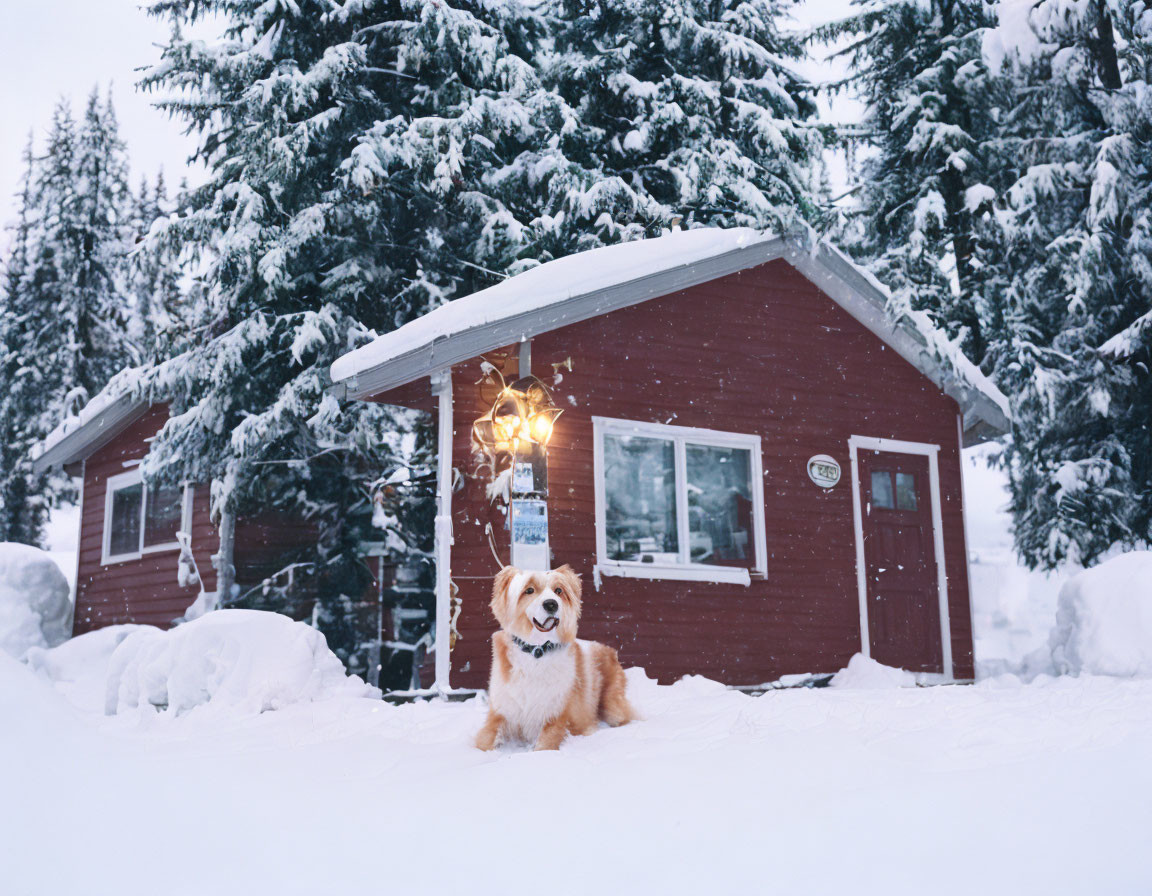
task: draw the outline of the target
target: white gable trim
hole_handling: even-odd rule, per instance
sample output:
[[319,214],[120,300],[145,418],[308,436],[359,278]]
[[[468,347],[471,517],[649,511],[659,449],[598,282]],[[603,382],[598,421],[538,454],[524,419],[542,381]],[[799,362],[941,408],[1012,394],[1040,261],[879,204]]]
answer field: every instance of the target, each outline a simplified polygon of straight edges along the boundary
[[85,459],[105,445],[144,414],[151,405],[148,401],[134,398],[131,394],[126,393],[109,403],[104,409],[77,425],[73,425],[68,421],[60,426],[40,444],[40,453],[33,457],[33,469],[38,475],[54,468]]

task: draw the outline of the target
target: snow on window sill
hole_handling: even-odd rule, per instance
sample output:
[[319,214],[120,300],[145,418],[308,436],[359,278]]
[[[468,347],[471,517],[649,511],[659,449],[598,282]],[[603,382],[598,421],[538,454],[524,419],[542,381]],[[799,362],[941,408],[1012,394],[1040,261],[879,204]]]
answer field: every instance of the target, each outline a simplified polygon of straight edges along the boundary
[[751,572],[747,568],[694,565],[667,565],[645,564],[626,565],[605,563],[596,565],[594,575],[597,580],[601,577],[619,577],[655,580],[660,579],[726,584],[751,585]]
[[101,565],[111,565],[140,560],[152,554],[180,551],[181,545],[177,542],[172,542],[144,547],[140,551],[123,554],[110,554],[102,555]]

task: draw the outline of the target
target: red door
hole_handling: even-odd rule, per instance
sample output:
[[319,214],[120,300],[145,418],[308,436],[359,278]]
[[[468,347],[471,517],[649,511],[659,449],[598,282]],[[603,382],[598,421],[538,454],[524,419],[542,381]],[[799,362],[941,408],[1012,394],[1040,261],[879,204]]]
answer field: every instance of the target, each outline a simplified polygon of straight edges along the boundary
[[928,460],[927,456],[867,450],[860,452],[859,463],[869,637],[872,657],[881,663],[914,671],[943,672],[938,583],[933,532]]

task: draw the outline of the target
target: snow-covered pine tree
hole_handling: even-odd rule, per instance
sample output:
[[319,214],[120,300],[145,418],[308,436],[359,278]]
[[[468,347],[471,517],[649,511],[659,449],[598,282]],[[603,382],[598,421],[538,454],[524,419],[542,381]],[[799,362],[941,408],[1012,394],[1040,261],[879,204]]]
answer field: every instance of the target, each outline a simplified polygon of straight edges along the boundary
[[583,168],[602,173],[590,189],[571,187],[556,194],[536,225],[552,256],[635,237],[681,217],[687,225],[752,226],[787,231],[820,218],[821,199],[817,196],[823,138],[816,125],[812,86],[788,67],[803,54],[800,42],[781,27],[790,4],[776,0],[681,0],[657,4],[642,0],[550,0],[541,7],[549,19],[553,38],[537,54],[544,79],[575,109],[579,124],[567,138],[569,156]]
[[36,235],[36,225],[33,195],[34,159],[32,138],[30,134],[23,157],[23,172],[18,199],[18,217],[10,229],[11,237],[0,298],[0,542],[17,542],[40,545],[47,504],[40,495],[40,483],[31,471],[30,452],[36,433],[35,423],[42,411],[36,372],[26,355],[28,313],[23,304],[22,285],[27,275]]
[[[542,90],[530,66],[509,48],[536,24],[520,7],[381,2],[265,4],[252,0],[166,1],[152,8],[178,26],[215,13],[229,25],[216,44],[184,40],[177,29],[147,85],[173,92],[162,104],[201,135],[199,156],[212,173],[208,183],[188,195],[188,211],[167,224],[170,235],[201,249],[203,295],[195,317],[196,344],[159,368],[153,384],[173,401],[175,415],[157,439],[146,475],[174,475],[213,484],[214,511],[221,520],[260,509],[305,519],[316,527],[315,542],[293,557],[301,594],[319,598],[321,624],[339,653],[354,665],[359,646],[350,616],[368,581],[360,548],[380,535],[372,530],[367,485],[399,463],[421,465],[426,440],[411,448],[409,416],[366,403],[341,404],[327,391],[330,362],[375,331],[392,329],[442,301],[496,280],[522,251],[524,219],[504,205],[496,185],[537,178],[544,192],[548,172],[521,163],[527,155],[561,165],[552,140],[565,124],[563,104]],[[427,550],[431,527],[397,525],[415,551]],[[382,516],[401,519],[423,506],[406,498]],[[540,204],[521,198],[533,214]]]
[[92,90],[77,135],[75,159],[75,218],[78,228],[76,233],[75,308],[70,310],[67,319],[76,330],[72,343],[80,352],[72,377],[73,387],[85,390],[85,398],[95,394],[126,362],[140,359],[127,337],[129,301],[127,290],[127,257],[132,241],[131,219],[132,207],[128,178],[127,148],[121,137],[110,91],[103,104],[96,88]]
[[73,412],[100,389],[130,356],[124,329],[126,303],[124,289],[126,155],[110,105],[103,105],[94,90],[79,128],[65,99],[55,109],[45,155],[37,161],[32,197],[39,224],[36,239],[21,285],[19,302],[26,316],[27,356],[39,373],[44,431],[53,427],[63,413]]
[[181,287],[181,279],[185,273],[182,248],[163,238],[162,232],[152,236],[153,226],[166,217],[173,212],[173,203],[168,194],[162,169],[151,184],[142,176],[134,201],[132,220],[135,241],[128,257],[129,288],[132,300],[129,329],[133,345],[146,363],[153,363],[176,354],[186,338],[191,322],[187,319],[186,298]]
[[898,0],[884,3],[865,3],[855,14],[817,30],[813,36],[824,41],[849,40],[843,51],[852,64],[850,76],[840,86],[854,90],[866,104],[867,116],[861,127],[869,134],[870,151],[861,162],[856,205],[848,210],[844,237],[847,248],[891,288],[898,304],[927,311],[974,360],[981,362],[987,348],[986,320],[993,312],[982,299],[990,260],[999,253],[991,210],[998,160],[993,143],[997,134],[993,100],[999,88],[982,57],[984,31],[995,22],[992,10],[984,0]]
[[100,389],[129,356],[124,331],[124,181],[128,164],[110,103],[102,103],[94,90],[83,120],[78,126],[65,99],[56,105],[44,155],[27,157],[19,220],[5,277],[2,384],[5,404],[5,446],[13,451],[11,466],[5,463],[5,513],[15,534],[34,544],[39,538],[48,500],[69,494],[71,485],[60,477],[33,480],[26,464],[32,445]]
[[1006,235],[1005,336],[996,351],[997,378],[1014,397],[1015,431],[1008,453],[1017,546],[1028,563],[1049,567],[1068,559],[1091,563],[1113,545],[1147,543],[1152,535],[1152,439],[1149,432],[1152,391],[1149,375],[1149,310],[1152,305],[1152,119],[1152,12],[1146,2],[1042,0],[1029,13],[1035,35],[1029,55],[1006,64],[1015,83],[1015,103],[1004,111],[1004,160],[1013,160],[1016,176],[999,214]]
[[[346,617],[366,584],[360,546],[373,538],[363,486],[404,459],[397,445],[410,422],[387,409],[356,402],[342,407],[328,391],[327,368],[333,359],[375,332],[391,330],[436,305],[481,288],[527,265],[585,247],[588,243],[629,238],[680,213],[694,221],[786,226],[797,206],[810,215],[804,169],[819,142],[799,80],[787,75],[771,53],[794,51],[773,37],[775,6],[745,4],[709,18],[693,5],[691,21],[672,29],[684,49],[645,68],[682,64],[692,85],[665,72],[666,112],[679,97],[695,116],[711,116],[697,137],[717,142],[712,155],[692,155],[687,137],[676,149],[671,131],[660,137],[651,165],[689,165],[701,180],[695,193],[641,185],[632,169],[604,171],[575,108],[540,79],[534,64],[549,40],[539,13],[521,4],[357,0],[339,5],[313,0],[271,5],[255,0],[162,0],[151,8],[176,26],[161,63],[145,79],[146,85],[169,93],[162,104],[201,136],[199,157],[212,172],[209,182],[189,195],[188,211],[166,225],[173,238],[201,248],[203,290],[189,351],[161,366],[153,382],[173,403],[175,415],[156,441],[146,475],[170,475],[213,483],[215,512],[222,518],[267,507],[314,522],[318,536],[305,558],[315,572],[305,586],[320,599],[322,625],[344,658],[357,651]],[[209,15],[228,25],[216,42],[187,41],[178,29]],[[429,525],[395,527],[424,550]],[[633,197],[620,204],[613,194],[626,180]],[[589,107],[588,114],[607,127],[607,112]],[[410,500],[396,518],[424,506]],[[631,40],[621,31],[617,53]]]

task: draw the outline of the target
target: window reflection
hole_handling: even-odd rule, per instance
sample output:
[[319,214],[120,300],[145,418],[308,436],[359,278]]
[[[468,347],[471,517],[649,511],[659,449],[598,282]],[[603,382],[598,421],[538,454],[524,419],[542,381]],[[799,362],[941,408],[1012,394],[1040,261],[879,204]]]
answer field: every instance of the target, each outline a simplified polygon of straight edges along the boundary
[[891,476],[889,472],[883,471],[872,471],[871,476],[871,502],[874,507],[880,509],[895,509]]
[[751,561],[752,506],[751,483],[751,455],[747,449],[714,447],[688,444],[686,448],[687,488],[689,511],[689,538],[690,558],[692,562],[713,565],[749,566]]
[[184,489],[179,486],[167,486],[148,491],[145,512],[144,547],[174,543],[183,520]]
[[675,451],[673,441],[651,438],[604,435],[607,554],[610,559],[668,564],[679,561],[675,488]]
[[127,487],[118,489],[112,495],[111,528],[109,535],[109,555],[137,554],[140,550],[141,502],[143,498],[143,486],[139,483]]
[[896,476],[896,503],[898,508],[902,510],[914,511],[918,509],[918,499],[915,484],[915,478],[912,473],[898,472]]

